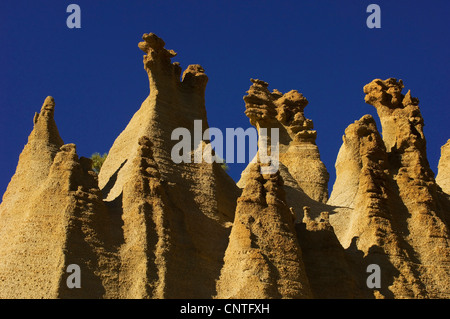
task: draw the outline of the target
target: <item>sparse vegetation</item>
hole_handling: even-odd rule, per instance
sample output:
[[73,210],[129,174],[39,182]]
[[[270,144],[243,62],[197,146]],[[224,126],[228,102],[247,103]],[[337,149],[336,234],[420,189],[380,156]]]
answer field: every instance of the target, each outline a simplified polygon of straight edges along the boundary
[[225,161],[225,159],[223,163],[221,163],[222,170],[223,168],[227,173],[229,169],[229,167]]
[[102,156],[100,153],[96,152],[97,153],[92,154],[91,158],[92,162],[92,168],[97,174],[99,173],[102,166],[107,157],[108,154],[106,153],[105,152]]

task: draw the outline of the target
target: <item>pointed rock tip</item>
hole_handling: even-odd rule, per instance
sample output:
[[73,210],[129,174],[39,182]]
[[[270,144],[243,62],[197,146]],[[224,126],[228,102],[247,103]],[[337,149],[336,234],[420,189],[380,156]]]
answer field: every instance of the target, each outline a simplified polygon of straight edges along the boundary
[[51,96],[47,96],[45,99],[41,109],[41,113],[46,110],[52,111],[53,110],[55,106],[55,102],[53,97]]
[[405,95],[403,99],[402,103],[405,107],[409,105],[418,105],[419,103],[419,99],[411,96],[411,90],[408,90],[408,91]]
[[51,96],[47,96],[44,101],[44,105],[55,105],[55,102],[53,97]]

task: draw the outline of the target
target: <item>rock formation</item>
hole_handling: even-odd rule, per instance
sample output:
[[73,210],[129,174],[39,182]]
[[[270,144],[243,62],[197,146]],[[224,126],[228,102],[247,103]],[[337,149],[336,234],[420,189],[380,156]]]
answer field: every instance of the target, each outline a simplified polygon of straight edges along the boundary
[[[261,128],[278,128],[279,132],[279,161],[287,170],[289,174],[295,181],[298,186],[304,193],[315,201],[326,202],[328,198],[328,185],[329,175],[323,163],[321,162],[319,152],[315,142],[317,134],[313,129],[313,122],[304,116],[304,109],[308,103],[306,99],[302,94],[295,90],[283,94],[276,90],[271,93],[268,89],[268,83],[260,80],[252,80],[252,85],[249,90],[248,95],[244,97],[246,108],[245,114],[249,117],[250,123],[256,127],[260,133]],[[237,184],[242,188],[245,184],[245,177]],[[247,173],[244,170],[243,177]]]
[[450,255],[450,235],[448,201],[439,191],[432,172],[429,166],[426,153],[426,143],[423,131],[424,122],[418,106],[418,99],[412,97],[409,90],[406,95],[401,94],[403,83],[394,79],[389,79],[384,81],[376,80],[364,87],[367,103],[375,106],[380,117],[386,146],[389,151],[390,169],[398,187],[398,191],[404,206],[409,213],[408,226],[409,233],[407,240],[417,253],[422,269],[421,270],[423,279],[426,283],[429,296],[448,296],[450,287],[449,281],[441,278],[450,278],[450,269],[448,263]]
[[333,298],[343,299],[344,298],[355,298],[370,297],[367,287],[363,287],[364,281],[361,275],[361,260],[351,260],[335,235],[334,230],[330,223],[328,212],[322,212],[317,219],[311,218],[309,207],[305,205],[303,219],[298,220],[295,225],[299,243],[301,243],[302,257],[313,296],[320,299]]
[[301,249],[296,239],[294,224],[294,217],[286,205],[282,180],[279,173],[272,175],[262,175],[260,171],[260,163],[253,163],[248,169],[248,180],[242,194],[239,198],[234,222],[225,256],[224,264],[218,286],[218,298],[307,298],[312,296],[302,260]]
[[[191,151],[201,147],[201,140],[195,140],[194,120],[202,120],[203,130],[208,128],[206,114],[204,94],[208,78],[200,65],[191,65],[185,70],[180,81],[181,69],[178,63],[171,63],[170,59],[176,55],[175,51],[164,49],[165,42],[153,34],[144,34],[143,41],[139,43],[139,48],[144,51],[144,67],[149,76],[150,94],[112,146],[99,174],[99,185],[108,203],[122,210],[125,247],[121,247],[121,264],[138,268],[141,274],[131,268],[126,268],[125,282],[119,282],[124,285],[119,297],[206,298],[215,293],[215,284],[221,269],[239,191],[234,182],[217,163],[174,163],[170,153],[177,141],[172,139],[172,132],[177,128],[185,128],[192,134]],[[142,181],[141,176],[145,170],[135,171],[138,164],[144,160],[142,146],[138,139],[144,136],[151,141],[152,160],[158,172],[156,182],[161,183],[161,203],[154,204],[152,185],[148,194],[148,186],[136,189],[137,185],[146,185],[150,181]],[[136,255],[126,252],[129,244],[141,246],[140,260],[134,260]],[[140,280],[142,286],[135,292],[127,287]],[[142,245],[150,242],[160,248],[144,249]],[[157,278],[155,282],[148,282],[147,273]],[[143,228],[141,232],[134,231],[136,222]],[[175,261],[167,267],[166,255]],[[148,254],[155,254],[150,261]],[[158,266],[151,270],[154,262]]]
[[[267,138],[269,148],[259,149],[255,158],[243,172],[237,186],[219,164],[204,159],[214,156],[211,143],[197,134],[195,128],[201,122],[202,132],[208,128],[204,95],[208,79],[201,65],[189,65],[183,73],[179,64],[170,61],[177,53],[166,49],[164,41],[152,33],[144,35],[139,47],[144,53],[144,68],[149,75],[150,93],[127,126],[114,142],[98,176],[92,169],[92,160],[77,156],[75,144],[64,144],[54,121],[55,101],[49,96],[34,118],[34,127],[22,152],[15,172],[0,204],[0,298],[417,298],[450,298],[450,205],[448,169],[449,143],[443,146],[437,179],[428,164],[422,118],[418,99],[402,93],[403,83],[392,78],[385,80],[376,79],[364,87],[365,101],[376,108],[383,128],[381,135],[372,116],[365,115],[346,128],[336,163],[337,178],[328,200],[328,173],[320,158],[312,121],[304,117],[307,99],[296,90],[283,94],[276,90],[269,91],[267,82],[254,80],[244,99],[247,116],[258,131],[260,141]],[[279,168],[277,172],[263,173],[267,165],[261,160],[264,153],[275,153],[276,135],[263,136],[262,131],[273,128],[279,131]],[[381,287],[367,286],[368,268],[374,265],[381,267]],[[69,288],[69,266],[79,265],[81,273],[81,288]],[[189,138],[189,151],[182,149],[180,164],[172,159],[178,137]]]
[[[1,284],[0,298],[56,298],[103,297],[104,287],[108,286],[107,279],[110,274],[104,265],[113,264],[113,258],[107,254],[107,233],[102,225],[107,223],[108,218],[97,183],[95,174],[90,168],[90,160],[77,156],[74,144],[63,145],[53,118],[55,104],[52,97],[47,97],[41,110],[34,118],[34,128],[20,156],[18,166],[0,205],[0,280]],[[77,264],[85,276],[84,289],[68,290],[66,283],[66,269],[69,264]]]
[[[411,259],[412,253],[402,238],[401,229],[404,216],[400,215],[398,208],[400,199],[395,191],[390,179],[388,156],[382,139],[376,128],[376,122],[370,115],[366,115],[345,130],[344,142],[340,150],[336,163],[337,177],[329,203],[338,207],[331,219],[341,243],[345,248],[349,247],[349,256],[355,259],[360,259],[358,255],[362,253],[365,267],[371,264],[378,264],[384,271],[384,281],[382,285],[381,296],[392,297],[392,292],[398,297],[410,298],[424,296],[423,285],[416,275],[418,265],[413,264]],[[335,191],[338,195],[334,196]]]
[[339,239],[346,249],[363,252],[365,257],[376,261],[388,274],[389,281],[384,286],[389,288],[377,292],[386,297],[404,297],[408,298],[429,297],[448,297],[450,242],[448,221],[449,213],[448,199],[439,189],[435,181],[426,156],[426,146],[423,130],[424,122],[418,106],[418,99],[411,97],[410,90],[405,96],[401,93],[403,86],[402,81],[391,78],[384,81],[377,79],[365,86],[366,102],[376,107],[382,124],[383,140],[377,130],[374,120],[369,116],[365,116],[347,128],[336,163],[337,177],[328,205],[338,206],[330,219]]
[[446,144],[441,147],[441,157],[438,166],[438,174],[436,177],[436,181],[445,193],[450,194],[450,139],[449,139]]

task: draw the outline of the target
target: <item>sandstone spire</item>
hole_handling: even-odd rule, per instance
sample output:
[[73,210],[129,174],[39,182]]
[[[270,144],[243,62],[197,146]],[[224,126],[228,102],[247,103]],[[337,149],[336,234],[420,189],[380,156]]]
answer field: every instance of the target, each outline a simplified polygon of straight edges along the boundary
[[391,78],[384,81],[377,79],[365,86],[366,102],[376,107],[383,129],[383,142],[377,131],[374,120],[369,116],[365,116],[347,128],[336,164],[337,176],[329,204],[339,206],[331,217],[331,222],[341,243],[354,255],[362,251],[367,259],[375,258],[393,280],[386,283],[390,289],[378,292],[384,297],[433,297],[438,298],[448,296],[448,280],[449,268],[447,264],[450,257],[450,242],[448,222],[449,203],[447,198],[440,192],[428,163],[426,152],[426,143],[423,131],[424,122],[418,106],[418,99],[411,97],[411,93],[402,94],[403,85],[402,81]]
[[[40,113],[36,113],[34,117],[34,126],[32,131],[28,138],[28,142],[20,155],[16,171],[10,182],[4,195],[0,208],[0,281],[4,282],[3,288],[0,292],[1,296],[6,298],[14,296],[14,280],[22,281],[20,277],[20,272],[16,268],[27,265],[22,260],[18,261],[14,258],[19,252],[16,245],[20,244],[20,232],[25,232],[23,236],[31,236],[26,231],[29,226],[26,224],[27,216],[27,212],[26,207],[28,207],[30,198],[47,178],[50,168],[57,153],[63,142],[58,132],[54,119],[54,110],[55,104],[53,98],[49,96],[45,100],[41,109]],[[26,287],[19,288],[15,296],[26,294]],[[24,272],[23,276],[28,275]],[[34,274],[29,274],[30,277]]]
[[418,106],[418,99],[411,97],[410,90],[405,96],[401,93],[403,86],[402,81],[390,78],[384,81],[376,79],[364,87],[366,102],[376,107],[381,120],[384,140],[389,153],[390,169],[397,184],[399,194],[406,209],[411,215],[408,221],[408,228],[409,232],[408,241],[416,251],[424,269],[423,275],[424,279],[429,282],[430,295],[448,296],[450,289],[438,289],[442,285],[450,286],[449,281],[442,278],[450,278],[450,268],[446,264],[450,257],[450,230],[448,222],[448,198],[441,196],[428,162],[426,152],[426,143],[423,131],[424,122]]
[[[60,136],[54,120],[54,113],[55,103],[53,97],[48,96],[43,103],[40,113],[36,113],[34,117],[34,126],[32,131],[28,138],[28,142],[25,146],[20,156],[16,171],[3,197],[3,202],[9,202],[12,207],[16,201],[20,201],[22,197],[26,199],[28,192],[33,192],[36,188],[47,176],[51,165],[55,156],[59,149],[63,145],[63,141]],[[3,205],[3,209],[7,211],[9,209]]]
[[348,249],[349,258],[356,263],[362,263],[360,273],[363,274],[363,268],[371,264],[377,264],[383,271],[383,282],[380,290],[375,291],[375,297],[386,297],[411,298],[424,297],[426,293],[424,285],[417,274],[419,266],[412,257],[414,253],[409,247],[402,236],[406,216],[400,213],[401,201],[396,192],[390,175],[388,156],[383,140],[377,130],[375,120],[368,114],[346,128],[341,149],[336,163],[337,177],[329,204],[337,206],[337,214],[332,215],[331,220],[342,245]]
[[260,164],[250,164],[249,171],[249,179],[238,202],[234,224],[230,236],[230,241],[225,256],[225,262],[218,285],[218,298],[307,298],[312,296],[304,268],[300,247],[295,236],[294,217],[285,203],[283,184],[279,173],[272,175],[260,175]]
[[120,296],[127,298],[164,298],[167,290],[167,273],[171,266],[168,262],[167,257],[170,248],[170,239],[169,234],[171,226],[167,215],[173,213],[170,209],[170,203],[167,203],[163,184],[161,182],[158,167],[153,158],[151,141],[146,136],[139,138],[139,147],[137,151],[137,155],[133,160],[133,172],[125,183],[122,202],[124,229],[124,243],[120,250],[121,261],[120,282]]
[[[254,80],[244,100],[250,123],[257,128],[260,140],[267,138],[272,153],[274,135],[263,136],[264,129],[279,129],[279,164],[277,173],[266,174],[261,159],[265,149],[259,149],[254,161],[245,169],[237,186],[220,165],[205,159],[215,155],[207,136],[198,136],[197,125],[201,122],[202,132],[208,128],[204,95],[208,78],[200,65],[189,65],[183,73],[179,64],[170,62],[176,53],[165,48],[165,42],[153,34],[145,34],[138,47],[144,51],[144,68],[149,76],[150,94],[112,146],[99,176],[92,170],[92,160],[78,157],[75,144],[63,144],[54,120],[55,101],[49,96],[34,118],[34,127],[20,156],[17,168],[0,205],[0,298],[376,298],[450,298],[450,200],[448,192],[448,143],[443,146],[437,180],[428,164],[422,118],[417,100],[409,92],[402,94],[403,82],[392,78],[385,80],[376,79],[364,87],[365,101],[376,108],[382,124],[381,135],[372,116],[367,114],[347,127],[336,163],[337,178],[329,200],[327,188],[328,174],[320,158],[312,121],[305,118],[304,109],[309,101],[296,90],[283,94],[276,90],[269,91],[267,82]],[[175,129],[182,129],[184,135],[190,135],[189,149],[182,163],[174,162],[172,151],[177,141]],[[81,289],[71,289],[67,283],[69,265],[81,268]],[[375,288],[367,286],[368,266],[379,266],[381,273],[381,286]],[[205,158],[197,162],[200,152]]]
[[[252,125],[256,126],[259,132],[261,128],[278,128],[280,143],[279,149],[280,155],[280,163],[284,165],[289,173],[304,193],[314,200],[325,203],[328,198],[328,183],[329,175],[324,165],[321,161],[317,145],[315,143],[317,133],[313,129],[313,122],[304,116],[304,109],[308,103],[306,99],[302,94],[295,90],[283,94],[276,90],[271,93],[268,89],[268,83],[260,80],[252,80],[252,85],[244,99],[246,107],[245,113],[249,118]],[[237,184],[242,188],[245,184],[245,179],[243,179]]]
[[[208,79],[202,67],[198,65],[191,65],[181,74],[181,68],[178,63],[171,63],[170,59],[176,55],[175,51],[165,49],[164,41],[151,33],[143,36],[143,41],[139,43],[139,48],[144,51],[144,67],[149,76],[150,94],[112,146],[99,174],[99,185],[108,204],[117,202],[118,213],[123,214],[124,222],[123,228],[132,234],[137,218],[149,218],[145,225],[140,225],[140,237],[125,234],[125,244],[122,248],[122,259],[141,263],[127,268],[122,266],[122,270],[133,275],[125,281],[136,283],[141,282],[143,286],[133,288],[135,292],[128,292],[128,288],[123,289],[121,297],[136,296],[155,296],[169,298],[207,298],[215,293],[215,283],[220,273],[239,191],[234,182],[217,163],[175,163],[171,156],[172,149],[178,141],[172,138],[172,134],[176,128],[185,128],[190,132],[191,140],[190,144],[192,152],[204,144],[194,136],[194,120],[201,120],[203,131],[208,128],[206,114],[204,93]],[[142,146],[138,140],[144,136],[151,142],[152,160],[158,168],[158,183],[163,183],[164,195],[160,198],[134,186],[137,181],[141,184],[148,184],[135,169],[142,160]],[[140,257],[134,260],[126,250],[130,247],[129,240],[138,240],[148,246],[150,240],[154,240],[154,236],[166,246],[170,244],[169,255],[165,255],[165,249],[154,252],[148,247],[140,247]],[[166,222],[177,216],[167,227],[171,235],[159,233],[165,228],[151,220],[157,218]],[[167,261],[168,256],[175,258],[177,266]],[[134,197],[142,203],[142,207],[134,203]],[[142,266],[139,272],[130,270]],[[177,288],[173,285],[177,280]]]
[[[107,248],[106,233],[101,233],[101,225],[106,223],[107,215],[88,159],[79,160],[73,144],[63,145],[53,118],[55,104],[52,97],[47,97],[40,113],[35,115],[34,128],[20,157],[18,167],[0,207],[0,280],[2,284],[0,288],[0,298],[15,298],[102,297],[105,284],[103,280],[110,270],[99,265],[112,262],[105,252]],[[69,290],[66,284],[66,269],[69,264],[77,264],[84,275],[86,290]]]

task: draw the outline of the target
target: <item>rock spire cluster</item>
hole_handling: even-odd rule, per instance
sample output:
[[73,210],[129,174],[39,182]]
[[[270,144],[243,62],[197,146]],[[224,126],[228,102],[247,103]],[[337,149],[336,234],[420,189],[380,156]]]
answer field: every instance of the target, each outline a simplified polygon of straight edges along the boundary
[[[194,132],[194,121],[202,120],[204,130],[208,128],[205,95],[208,78],[200,64],[190,65],[183,71],[179,63],[170,61],[177,53],[167,49],[162,39],[151,33],[144,35],[138,46],[144,52],[143,63],[149,78],[150,93],[113,144],[98,175],[92,169],[92,160],[78,156],[74,144],[64,144],[54,120],[55,102],[52,97],[46,97],[40,112],[34,115],[33,129],[19,158],[17,167],[0,204],[0,298],[335,298],[450,298],[450,143],[443,145],[437,178],[428,164],[423,120],[418,99],[403,93],[404,83],[394,78],[373,80],[363,88],[366,103],[376,108],[381,124],[380,132],[372,115],[364,115],[345,129],[335,167],[337,178],[329,195],[328,189],[329,173],[321,160],[312,120],[305,117],[306,97],[296,90],[282,93],[275,89],[270,91],[268,82],[251,79],[251,86],[244,98],[245,114],[261,136],[262,129],[276,128],[279,132],[279,171],[266,175],[258,154],[242,173],[240,180],[236,185],[219,163],[196,162],[174,163],[170,153],[176,142],[170,134],[179,127]],[[69,288],[67,268],[77,264],[82,275],[82,288]],[[368,267],[374,265],[381,270],[380,286],[372,287],[367,284]],[[210,141],[193,141],[190,146],[192,159],[196,149],[211,150]]]

